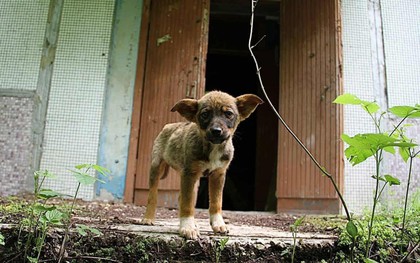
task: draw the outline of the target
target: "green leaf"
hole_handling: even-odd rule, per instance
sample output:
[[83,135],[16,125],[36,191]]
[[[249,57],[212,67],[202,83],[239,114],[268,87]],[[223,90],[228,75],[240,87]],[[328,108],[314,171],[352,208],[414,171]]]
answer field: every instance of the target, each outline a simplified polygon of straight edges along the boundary
[[362,101],[362,105],[363,109],[367,111],[368,113],[372,114],[376,112],[380,109],[380,107],[377,103],[373,102]]
[[394,152],[396,152],[394,147],[390,146],[386,146],[388,147],[384,147],[383,150],[389,153],[394,154],[396,153]]
[[55,225],[61,225],[62,223],[63,217],[64,219],[64,215],[63,213],[56,209],[55,210],[47,211],[44,216],[45,216],[46,222]]
[[364,259],[364,263],[378,263],[378,262],[372,259],[366,258]]
[[390,186],[395,185],[400,185],[400,181],[399,179],[392,176],[388,174],[386,175],[384,175],[385,180]]
[[110,172],[110,170],[104,167],[97,165],[92,165],[93,170],[94,169],[101,174],[106,177],[107,177]]
[[341,95],[336,98],[333,102],[334,103],[346,105],[350,104],[351,105],[361,105],[362,101],[356,96],[352,94],[347,93],[342,95]]
[[404,162],[407,162],[410,157],[410,151],[408,147],[400,147],[399,149],[399,153]]
[[43,171],[35,171],[34,174],[35,176],[40,177],[44,177],[54,179],[56,178],[56,176],[48,171],[49,170],[45,170]]
[[5,245],[4,239],[4,236],[0,233],[0,245],[4,245],[3,246]]
[[396,116],[402,118],[419,118],[420,116],[420,109],[419,105],[416,105],[416,107],[408,106],[395,106],[390,108],[389,111]]
[[97,181],[99,181],[103,183],[105,182],[92,176],[86,173],[81,172],[77,171],[72,171],[71,169],[71,171],[78,182],[83,185],[91,185],[95,183]]
[[346,105],[360,105],[366,111],[371,114],[374,113],[380,109],[379,105],[378,104],[374,102],[366,101],[360,99],[356,96],[352,94],[347,93],[339,96],[332,102],[334,103]]
[[347,159],[354,165],[361,163],[381,149],[385,149],[389,152],[393,152],[390,147],[413,147],[417,144],[401,141],[397,138],[393,137],[383,134],[367,133],[368,134],[358,134],[353,137],[351,137],[343,133],[341,137],[343,141],[349,145],[349,147],[345,149],[345,154]]
[[57,197],[62,196],[64,195],[62,194],[57,192],[50,189],[41,189],[38,194],[37,197],[41,198],[42,199],[48,199]]
[[358,230],[356,226],[351,219],[346,225],[346,230],[347,232],[353,239],[357,237],[358,233]]
[[294,224],[292,224],[296,227],[297,227],[301,226],[305,218],[305,216],[303,216],[295,220]]
[[385,178],[380,176],[379,177],[375,175],[372,175],[372,178],[376,180],[377,179],[381,181],[386,182]]
[[74,167],[78,170],[80,170],[85,169],[85,173],[86,172],[91,169],[93,169],[105,177],[108,177],[108,175],[110,172],[110,170],[106,168],[99,165],[93,164],[81,164]]
[[83,169],[87,169],[91,168],[92,165],[90,164],[78,164],[80,165],[76,165],[75,168],[79,170]]
[[95,236],[99,236],[102,235],[102,232],[95,228],[93,228],[89,226],[82,224],[78,224],[76,228],[78,232],[81,236],[86,236],[88,231],[95,235]]
[[33,211],[36,213],[40,213],[53,210],[57,208],[53,206],[49,206],[41,204],[34,204],[32,207]]

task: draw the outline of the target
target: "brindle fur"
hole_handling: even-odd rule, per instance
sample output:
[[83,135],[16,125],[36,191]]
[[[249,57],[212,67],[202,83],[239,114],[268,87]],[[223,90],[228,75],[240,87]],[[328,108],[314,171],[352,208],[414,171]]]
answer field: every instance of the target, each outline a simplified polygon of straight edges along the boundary
[[179,199],[180,235],[189,239],[195,239],[199,237],[199,231],[194,221],[194,209],[196,201],[199,178],[204,175],[209,177],[209,205],[210,223],[214,232],[224,234],[228,232],[222,216],[222,195],[226,171],[233,157],[234,149],[232,142],[233,135],[239,123],[244,120],[263,102],[258,96],[251,94],[246,94],[235,98],[225,92],[213,91],[208,93],[198,100],[192,99],[183,99],[176,103],[171,111],[177,111],[189,121],[167,124],[156,138],[153,147],[149,183],[149,191],[147,209],[141,224],[154,224],[159,180],[165,178],[169,167],[175,169],[181,176],[181,186]]

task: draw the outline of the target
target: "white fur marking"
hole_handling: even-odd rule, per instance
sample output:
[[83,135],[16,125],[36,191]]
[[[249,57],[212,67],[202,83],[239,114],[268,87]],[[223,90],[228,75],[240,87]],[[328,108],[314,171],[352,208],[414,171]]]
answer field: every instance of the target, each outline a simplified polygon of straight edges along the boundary
[[210,223],[214,232],[219,233],[229,233],[228,228],[225,223],[223,219],[222,214],[218,213],[210,215]]

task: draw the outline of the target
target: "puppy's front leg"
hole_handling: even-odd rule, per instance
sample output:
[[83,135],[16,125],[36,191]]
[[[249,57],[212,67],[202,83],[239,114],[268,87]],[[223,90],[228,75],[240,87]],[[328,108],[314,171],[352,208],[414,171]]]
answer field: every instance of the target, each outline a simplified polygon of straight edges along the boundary
[[189,173],[184,172],[181,176],[181,189],[179,198],[180,212],[180,227],[179,232],[181,236],[190,239],[196,239],[200,236],[198,228],[195,222],[194,216],[196,200],[197,196],[197,187],[199,176]]
[[210,203],[209,207],[210,219],[210,223],[212,228],[215,233],[222,233],[224,234],[229,232],[227,227],[223,219],[222,214],[222,200],[223,190],[225,179],[225,170],[215,170],[209,177],[209,195]]

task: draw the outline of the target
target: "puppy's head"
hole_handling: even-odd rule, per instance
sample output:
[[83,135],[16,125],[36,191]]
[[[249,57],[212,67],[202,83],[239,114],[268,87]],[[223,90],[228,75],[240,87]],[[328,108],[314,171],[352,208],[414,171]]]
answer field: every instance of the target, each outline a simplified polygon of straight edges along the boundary
[[198,100],[192,99],[184,99],[177,102],[171,110],[178,112],[189,121],[194,122],[198,125],[204,137],[213,144],[219,144],[231,138],[239,123],[249,117],[251,113],[255,110],[257,106],[263,102],[258,96],[251,94],[247,94],[236,97],[236,98],[226,93],[218,91],[213,91],[208,93]]

